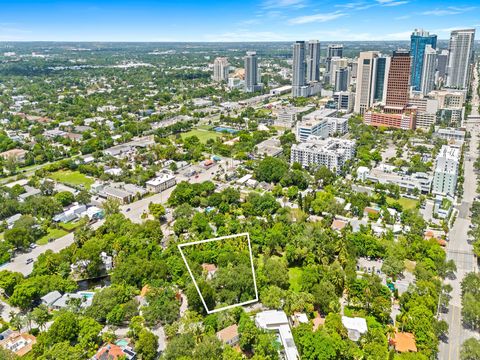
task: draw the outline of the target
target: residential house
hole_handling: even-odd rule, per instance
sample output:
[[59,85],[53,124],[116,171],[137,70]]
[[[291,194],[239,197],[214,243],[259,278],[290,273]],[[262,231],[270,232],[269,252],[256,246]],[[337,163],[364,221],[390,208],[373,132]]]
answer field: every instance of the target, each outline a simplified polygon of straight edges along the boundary
[[54,303],[60,298],[62,297],[61,293],[57,291],[53,291],[51,292],[50,292],[45,295],[40,299],[42,304],[46,305],[47,307],[51,308]]
[[269,330],[277,332],[280,338],[281,342],[283,346],[284,358],[287,360],[296,360],[300,358],[290,327],[288,319],[284,311],[271,310],[267,310],[256,314],[255,318],[255,322],[256,326],[265,330]]
[[207,280],[211,280],[214,276],[217,270],[217,268],[215,264],[213,264],[203,263],[202,266],[203,272],[207,274],[206,275]]
[[239,341],[239,336],[237,323],[232,325],[227,327],[221,330],[216,333],[217,338],[223,342],[225,344],[232,346],[236,345]]
[[396,352],[402,353],[409,352],[417,352],[415,337],[412,333],[401,332],[397,332],[393,335],[395,336],[390,340],[390,344],[394,346]]
[[108,343],[100,348],[97,352],[91,359],[92,360],[133,360],[137,359],[136,354],[132,348],[128,346],[121,346],[114,344]]
[[356,317],[353,318],[345,316],[342,316],[342,323],[347,330],[349,339],[353,341],[358,341],[362,335],[368,332],[368,329],[366,321],[364,318]]
[[36,337],[30,334],[26,333],[22,333],[15,331],[8,330],[0,334],[0,345],[3,349],[8,350],[20,357],[28,353],[36,342]]
[[22,149],[13,149],[0,153],[0,157],[1,157],[6,160],[9,159],[13,159],[18,162],[23,162],[27,153],[27,151]]

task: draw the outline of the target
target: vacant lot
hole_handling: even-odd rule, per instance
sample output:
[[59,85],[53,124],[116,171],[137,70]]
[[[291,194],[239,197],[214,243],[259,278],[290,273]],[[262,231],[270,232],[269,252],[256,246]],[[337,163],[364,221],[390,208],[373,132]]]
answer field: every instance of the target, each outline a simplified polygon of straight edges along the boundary
[[288,268],[289,281],[290,285],[290,289],[296,292],[300,292],[301,291],[300,280],[303,270],[299,267]]
[[418,203],[418,201],[417,200],[401,197],[397,200],[389,197],[388,199],[387,197],[387,202],[388,204],[392,204],[393,202],[397,202],[401,205],[404,210],[413,209],[415,209]]
[[200,142],[205,143],[210,139],[216,140],[219,136],[219,133],[216,132],[203,129],[195,129],[181,134],[183,140],[184,139],[188,137],[195,136],[199,138]]
[[53,173],[49,175],[49,177],[59,182],[63,183],[67,185],[76,186],[82,186],[86,189],[90,189],[90,186],[94,183],[94,179],[87,176],[77,171],[62,170]]

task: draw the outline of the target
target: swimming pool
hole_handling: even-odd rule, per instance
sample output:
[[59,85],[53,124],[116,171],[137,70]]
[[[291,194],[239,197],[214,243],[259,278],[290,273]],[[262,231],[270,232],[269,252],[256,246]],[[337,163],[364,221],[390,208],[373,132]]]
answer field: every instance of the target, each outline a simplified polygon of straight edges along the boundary
[[94,292],[90,292],[82,291],[77,293],[87,299],[92,298],[93,298],[95,293]]

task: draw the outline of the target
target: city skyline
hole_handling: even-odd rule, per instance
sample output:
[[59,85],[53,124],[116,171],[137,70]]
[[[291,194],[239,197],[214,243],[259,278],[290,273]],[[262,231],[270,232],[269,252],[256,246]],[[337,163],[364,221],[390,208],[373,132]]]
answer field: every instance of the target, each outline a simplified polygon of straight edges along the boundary
[[215,1],[184,1],[180,4],[146,0],[134,1],[75,1],[71,2],[50,0],[40,2],[31,0],[8,1],[0,0],[0,41],[107,41],[212,42],[289,41],[313,38],[328,41],[408,40],[414,28],[424,28],[444,40],[448,39],[451,30],[465,28],[480,28],[480,21],[477,15],[479,7],[474,1],[464,1],[453,4],[445,1],[378,0],[324,1],[320,4],[310,0],[248,0],[226,4]]

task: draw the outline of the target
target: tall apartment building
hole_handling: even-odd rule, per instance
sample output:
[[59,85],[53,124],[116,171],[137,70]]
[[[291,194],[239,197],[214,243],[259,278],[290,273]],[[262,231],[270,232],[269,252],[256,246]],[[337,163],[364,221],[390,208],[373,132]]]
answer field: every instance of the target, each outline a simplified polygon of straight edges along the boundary
[[393,52],[388,77],[386,93],[386,99],[385,104],[389,111],[396,112],[402,111],[408,103],[410,92],[410,83],[411,61],[410,52],[405,50],[398,50]]
[[432,189],[432,193],[436,194],[454,196],[456,188],[460,158],[460,148],[446,145],[443,145],[436,159]]
[[356,95],[354,108],[354,112],[362,114],[370,108],[373,102],[373,92],[374,88],[373,84],[374,74],[374,60],[379,56],[378,52],[370,51],[366,52],[361,52],[358,59],[357,79],[356,88]]
[[319,66],[320,62],[320,42],[317,40],[310,40],[307,45],[308,46],[307,65],[307,72],[306,81],[310,83],[311,82],[316,82],[320,81],[320,70]]
[[256,52],[252,51],[248,51],[244,57],[245,77],[245,92],[254,92],[260,90],[261,86],[259,86],[258,82],[259,76],[258,65],[258,61]]
[[335,57],[342,58],[343,56],[343,44],[329,44],[327,47],[326,68],[326,73],[330,73],[331,69],[330,67],[331,61],[331,59]]
[[469,85],[474,59],[474,45],[475,29],[464,29],[462,30],[455,30],[451,32],[449,46],[449,53],[447,71],[446,77],[447,77],[446,85],[451,88],[466,89]]
[[355,153],[355,141],[338,138],[332,138],[322,139],[311,135],[307,142],[292,145],[291,150],[291,163],[298,162],[305,168],[312,165],[325,166],[337,174],[341,173],[344,166],[348,160],[352,159]]
[[293,57],[292,74],[292,96],[294,97],[305,96],[304,91],[307,84],[306,81],[306,72],[305,49],[305,41],[296,41],[293,46]]
[[437,41],[437,35],[430,35],[428,31],[424,31],[423,29],[415,29],[411,36],[410,52],[412,57],[411,62],[411,85],[414,91],[421,91],[422,76],[424,67],[425,51],[426,47],[429,45],[432,49],[436,49]]
[[372,92],[373,96],[373,102],[385,102],[387,85],[388,74],[390,67],[391,58],[382,56],[374,59],[373,64],[373,85],[374,87]]
[[347,67],[342,68],[336,69],[335,73],[335,77],[334,86],[336,92],[345,91],[347,91],[349,82],[349,71]]
[[320,45],[318,41],[311,41],[308,45],[308,62],[306,58],[306,45],[304,41],[296,41],[293,45],[293,59],[292,70],[293,74],[292,81],[292,97],[305,97],[315,95],[321,91],[321,84],[314,78],[319,78],[319,57]]
[[336,71],[340,69],[345,68],[348,70],[348,59],[344,58],[334,57],[331,59],[330,68],[330,73],[328,79],[328,83],[332,85],[333,86],[335,86],[336,75]]
[[213,80],[217,82],[228,81],[229,66],[228,59],[225,57],[218,57],[214,60],[213,69]]
[[423,67],[422,72],[421,85],[420,87],[423,94],[426,95],[432,91],[435,87],[435,82],[437,59],[437,51],[429,45],[425,46],[424,54]]
[[439,53],[437,53],[437,64],[436,66],[438,74],[438,78],[444,80],[445,80],[447,68],[448,60],[448,50],[443,50]]
[[356,89],[355,106],[354,111],[361,114],[365,113],[375,103],[380,102],[384,103],[386,98],[387,82],[388,75],[391,61],[391,57],[386,57],[380,56],[378,52],[369,51],[367,52],[361,52],[358,61],[356,83]]

